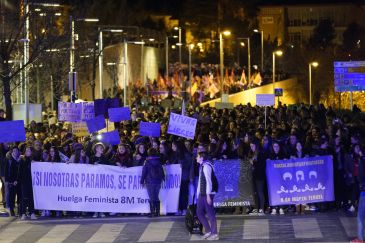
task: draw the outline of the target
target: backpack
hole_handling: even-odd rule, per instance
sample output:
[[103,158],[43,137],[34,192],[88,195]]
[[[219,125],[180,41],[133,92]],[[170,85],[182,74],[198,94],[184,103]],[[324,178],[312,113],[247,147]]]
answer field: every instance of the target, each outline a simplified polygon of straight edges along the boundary
[[214,169],[212,165],[208,164],[211,168],[212,170],[211,177],[212,187],[212,191],[217,193],[219,188],[219,184],[217,178],[215,174]]

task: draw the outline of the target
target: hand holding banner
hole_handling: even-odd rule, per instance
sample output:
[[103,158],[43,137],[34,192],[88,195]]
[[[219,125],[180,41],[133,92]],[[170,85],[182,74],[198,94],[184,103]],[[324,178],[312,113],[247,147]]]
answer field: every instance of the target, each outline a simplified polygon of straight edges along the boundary
[[130,114],[130,108],[128,107],[123,107],[119,108],[110,108],[108,109],[109,119],[110,122],[118,122],[126,120],[130,120],[131,119]]
[[96,132],[106,127],[106,124],[105,119],[103,115],[99,115],[93,119],[86,121],[89,132],[92,133]]
[[144,136],[159,137],[160,137],[160,133],[161,129],[160,123],[146,122],[141,122],[140,125],[140,135]]
[[0,142],[2,143],[15,142],[21,142],[26,141],[26,134],[23,120],[19,120],[15,121],[6,121],[0,122]]

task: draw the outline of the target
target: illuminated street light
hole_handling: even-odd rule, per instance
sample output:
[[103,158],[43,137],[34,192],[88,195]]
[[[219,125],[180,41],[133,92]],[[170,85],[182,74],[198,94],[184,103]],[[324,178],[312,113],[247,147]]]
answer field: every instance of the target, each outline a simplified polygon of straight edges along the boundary
[[[248,82],[250,81],[251,75],[251,55],[250,42],[250,38],[248,37],[244,37],[240,38],[236,38],[239,40],[247,40],[248,56]],[[245,46],[245,42],[240,42],[240,46],[244,47]],[[239,64],[239,55],[238,56],[238,66]],[[238,53],[239,54],[239,50]]]
[[227,36],[231,35],[231,32],[229,30],[225,30],[225,31],[219,33],[220,49],[220,67],[221,85],[221,98],[223,103],[224,81],[224,77],[223,73],[224,69],[224,60],[223,39],[223,35]]
[[99,20],[100,19],[90,18],[81,18],[75,19],[74,20],[72,16],[70,16],[70,28],[71,32],[70,47],[70,57],[69,76],[69,84],[70,98],[71,102],[74,102],[74,98],[76,93],[76,89],[77,85],[76,77],[75,58],[75,21],[92,22],[98,22]]
[[256,33],[260,33],[261,35],[261,70],[265,69],[264,68],[263,66],[264,60],[263,62],[264,58],[264,34],[263,30],[254,29],[255,34]]
[[280,50],[276,50],[278,51],[274,51],[272,54],[273,62],[273,78],[272,76],[273,84],[273,91],[275,88],[275,56],[282,56],[283,54],[284,53]]
[[191,73],[192,67],[191,54],[193,47],[194,49],[194,44],[190,44],[188,45],[189,61],[189,67],[188,65],[189,71],[189,90],[190,88],[189,92],[191,96],[192,82],[192,71]]
[[312,62],[310,63],[309,64],[309,95],[310,105],[312,105],[312,66],[316,68],[317,66],[318,68],[319,63],[317,62]]
[[175,25],[174,30],[178,31],[179,44],[178,42],[176,45],[179,46],[179,62],[181,65],[182,61],[182,39],[181,32],[181,28],[180,26],[176,26]]

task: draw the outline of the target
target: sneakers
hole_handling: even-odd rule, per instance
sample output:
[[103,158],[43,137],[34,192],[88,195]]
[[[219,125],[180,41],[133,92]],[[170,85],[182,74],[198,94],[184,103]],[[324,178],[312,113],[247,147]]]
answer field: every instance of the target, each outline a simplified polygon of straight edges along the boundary
[[277,214],[277,210],[274,208],[273,210],[272,208],[271,215],[276,215]]
[[281,208],[280,207],[279,212],[280,215],[284,215],[285,213],[283,209]]
[[204,234],[201,238],[205,240],[206,239],[210,237],[211,236],[211,232],[207,232],[209,233]]
[[34,213],[32,213],[30,217],[31,220],[37,220],[38,219]]
[[96,212],[95,212],[92,217],[95,218],[97,218],[99,214]]
[[251,213],[248,214],[251,215],[256,216],[258,214],[258,210],[257,209],[253,209]]
[[218,234],[211,234],[207,239],[208,241],[212,241],[219,240],[219,238]]
[[22,214],[21,218],[19,219],[23,220],[26,220],[27,219],[26,214]]
[[99,215],[101,218],[105,218],[105,214],[103,213],[99,213]]
[[347,210],[352,213],[355,212],[355,208],[352,204],[351,207]]
[[351,239],[350,243],[364,243],[364,241],[357,238],[352,240]]
[[264,209],[259,209],[258,214],[256,215],[260,216],[264,216],[265,214],[263,210]]

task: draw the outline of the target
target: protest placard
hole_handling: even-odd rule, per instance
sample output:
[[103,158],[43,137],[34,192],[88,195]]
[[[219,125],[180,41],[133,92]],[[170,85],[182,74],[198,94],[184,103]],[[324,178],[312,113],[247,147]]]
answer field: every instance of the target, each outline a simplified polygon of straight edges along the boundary
[[259,106],[274,106],[275,104],[275,95],[273,94],[256,94],[256,105]]
[[120,141],[118,130],[114,130],[114,131],[102,133],[98,136],[100,136],[100,141],[106,144],[117,145],[121,142]]
[[80,137],[87,136],[89,135],[88,126],[87,128],[87,123],[85,122],[78,122],[76,123],[72,123],[72,132],[75,136]]
[[106,124],[105,119],[103,115],[98,115],[100,116],[97,116],[93,119],[86,121],[89,132],[92,133],[96,132],[106,127]]
[[119,99],[117,98],[108,98],[106,99],[96,99],[94,102],[95,117],[96,116],[101,115],[104,115],[104,117],[108,117],[108,109],[111,108],[115,108],[119,107]]
[[59,101],[58,104],[58,120],[60,121],[77,122],[81,121],[82,115],[82,104],[80,103],[63,102]]
[[26,134],[23,120],[17,120],[15,121],[4,121],[0,122],[0,141],[1,143],[18,142],[26,141]]
[[86,121],[94,118],[95,116],[94,106],[94,102],[83,102],[82,105],[82,121]]
[[109,119],[110,122],[118,122],[126,120],[130,120],[131,119],[130,114],[130,108],[128,107],[123,107],[119,108],[110,108],[108,109]]
[[173,113],[170,114],[168,129],[167,133],[191,139],[194,139],[197,121],[197,119]]
[[160,123],[146,122],[141,122],[140,125],[140,135],[144,136],[159,137],[160,137],[160,133],[161,129]]

